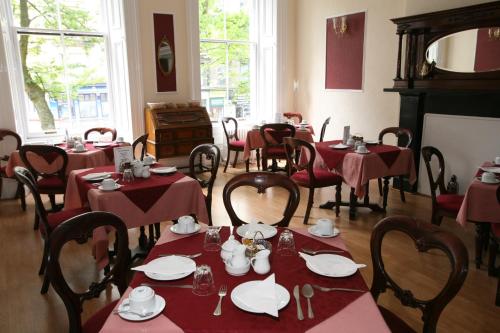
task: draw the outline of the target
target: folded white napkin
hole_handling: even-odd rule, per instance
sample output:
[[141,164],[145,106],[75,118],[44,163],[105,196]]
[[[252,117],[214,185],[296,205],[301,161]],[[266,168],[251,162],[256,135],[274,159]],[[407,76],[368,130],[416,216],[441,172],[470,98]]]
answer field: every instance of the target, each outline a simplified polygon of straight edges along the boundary
[[313,256],[300,252],[299,251],[299,255],[312,267],[321,274],[327,275],[340,276],[344,275],[351,274],[354,269],[366,267],[366,265],[362,264],[357,264],[348,258],[336,255],[319,255]]
[[81,177],[84,179],[87,180],[97,179],[103,177],[104,177],[111,174],[110,172],[100,172],[98,173],[90,173]]
[[172,256],[163,257],[153,260],[147,264],[138,266],[131,269],[134,270],[165,275],[174,275],[190,273],[195,271],[196,267],[196,263],[192,260],[184,257],[176,256],[172,255]]
[[274,273],[268,277],[264,280],[258,282],[254,288],[246,290],[240,294],[235,296],[240,301],[248,307],[257,311],[269,314],[275,317],[278,317],[278,298],[276,293],[275,282],[275,275]]

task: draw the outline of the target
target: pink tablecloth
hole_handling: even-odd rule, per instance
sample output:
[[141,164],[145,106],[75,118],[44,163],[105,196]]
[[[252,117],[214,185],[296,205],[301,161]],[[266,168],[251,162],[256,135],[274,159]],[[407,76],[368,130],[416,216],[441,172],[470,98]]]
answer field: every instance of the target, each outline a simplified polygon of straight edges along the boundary
[[[246,160],[250,158],[251,152],[254,149],[258,149],[263,148],[264,142],[260,134],[260,130],[254,129],[247,133],[244,150],[243,159]],[[314,133],[311,126],[308,130],[303,130],[297,129],[294,137],[311,143],[315,142],[314,141],[313,135]]]
[[[139,206],[132,202],[126,194],[121,191],[105,192],[98,190],[97,188],[89,190],[87,194],[88,203],[93,211],[106,211],[111,212],[117,215],[124,221],[128,228],[132,228],[147,225],[166,220],[172,220],[184,215],[195,213],[199,221],[208,223],[208,216],[204,196],[198,181],[186,176],[180,179],[169,186],[149,209],[145,212],[139,204]],[[72,209],[82,207],[86,200],[80,197],[80,192],[77,182],[77,173],[89,171],[87,170],[76,170],[70,173],[68,180],[65,199],[65,205],[64,209]],[[107,252],[108,242],[106,230],[99,229],[94,232],[93,238],[95,249],[95,256],[99,267],[103,267],[107,262]]]
[[[222,317],[213,317],[211,313],[218,299],[217,295],[202,297],[193,296],[189,290],[172,288],[157,289],[166,299],[167,306],[159,316],[149,321],[135,323],[124,320],[115,315],[109,316],[101,332],[181,332],[185,330],[191,332],[232,331],[247,332],[287,331],[328,332],[335,331],[350,332],[390,332],[370,293],[359,294],[345,293],[336,295],[318,292],[313,300],[316,317],[313,321],[307,318],[307,307],[305,299],[301,296],[301,304],[306,317],[304,321],[297,321],[295,301],[291,295],[290,304],[280,311],[280,318],[275,320],[267,316],[255,315],[241,311],[232,304],[229,295],[223,300]],[[320,280],[319,285],[346,285],[360,279],[359,273],[347,278],[336,279],[321,277],[307,270],[303,261],[293,257],[281,257],[275,254],[271,260],[273,267],[279,271],[277,260],[298,261],[297,265],[293,265],[291,277],[276,273],[277,282],[284,285],[290,292],[294,284],[302,284],[304,280],[313,281]],[[242,277],[233,277],[220,270],[214,262],[219,262],[218,253],[205,253],[194,261],[200,264],[209,262],[212,267],[216,284],[227,283],[232,290],[237,284],[245,281],[266,278],[251,272]],[[340,237],[331,239],[310,237],[305,228],[293,231],[304,236],[299,241],[321,246],[319,242],[342,249],[346,249]],[[148,259],[153,259],[159,251],[173,251],[168,246],[171,241],[178,240],[179,236],[173,236],[171,232],[165,231],[160,240]],[[191,310],[197,313],[197,323],[190,323],[180,319],[188,309],[181,305],[183,297],[193,300]],[[175,243],[175,249],[189,244],[191,248],[201,247],[203,235],[197,235],[186,238],[190,243]],[[130,286],[135,286],[145,278],[142,273],[137,273]],[[175,283],[190,283],[192,275]],[[227,237],[227,230],[223,230],[223,240]],[[361,288],[367,288],[361,278]],[[325,316],[330,311],[334,314]],[[188,324],[191,328],[183,327]]]
[[[500,204],[497,200],[496,194],[497,190],[500,185],[496,184],[487,184],[483,183],[477,179],[474,179],[468,188],[456,219],[458,223],[465,227],[467,221],[476,222],[483,222],[500,223]],[[486,163],[482,166],[491,166],[491,163]]]
[[[333,170],[338,173],[343,177],[346,184],[355,189],[355,194],[359,197],[363,197],[365,193],[365,186],[370,180],[390,176],[408,175],[410,184],[416,183],[416,173],[413,152],[411,149],[385,145],[367,146],[368,150],[373,150],[368,154],[360,154],[356,153],[352,150],[338,150],[327,147],[341,141],[327,141],[329,142],[316,143],[317,155],[316,153],[315,167]],[[301,154],[305,159],[305,154]]]
[[[85,144],[87,151],[79,153],[76,153],[72,150],[67,150],[68,158],[68,163],[66,173],[69,174],[72,170],[88,168],[114,164],[113,148],[122,145],[130,145],[128,143],[124,144],[113,144],[108,147],[100,148],[96,148],[91,144]],[[47,173],[50,173],[59,168],[63,160],[59,158],[53,160],[37,156],[33,156],[33,158],[29,160],[36,165],[37,169]],[[21,159],[20,155],[18,151],[15,151],[11,153],[7,166],[6,164],[6,172],[7,176],[12,177],[14,176],[14,167],[19,166],[25,166]]]

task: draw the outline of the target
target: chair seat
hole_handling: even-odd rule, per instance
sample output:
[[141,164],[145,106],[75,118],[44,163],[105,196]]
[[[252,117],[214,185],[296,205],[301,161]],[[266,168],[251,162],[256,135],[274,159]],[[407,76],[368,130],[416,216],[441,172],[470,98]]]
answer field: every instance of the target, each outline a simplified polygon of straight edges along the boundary
[[464,197],[463,195],[451,194],[444,194],[436,196],[436,200],[437,206],[441,209],[442,209],[455,214],[458,214],[459,211],[463,201]]
[[412,328],[405,322],[396,315],[389,310],[380,305],[378,305],[378,307],[385,321],[390,329],[391,332],[396,333],[402,333],[417,332]]
[[[317,169],[313,169],[316,182],[313,187],[326,187],[336,185],[342,183],[342,178],[340,175],[336,174],[324,169]],[[306,187],[310,187],[310,179],[307,170],[302,170],[297,172],[291,176],[291,179],[295,181],[298,185]]]
[[62,189],[63,193],[65,190],[65,184],[59,177],[55,176],[50,176],[48,177],[44,177],[38,180],[37,183],[38,189],[39,189],[41,193],[45,190],[53,190]]
[[245,141],[243,140],[233,140],[235,141],[230,141],[229,144],[230,148],[243,149],[245,145]]
[[104,325],[105,322],[115,307],[118,302],[118,299],[108,304],[99,310],[83,324],[82,329],[82,333],[96,333],[100,331]]
[[[48,214],[47,218],[49,226],[53,229],[65,221],[73,217],[90,211],[90,209],[86,207],[84,208],[80,208],[74,209],[64,210],[57,212]],[[44,232],[43,224],[41,224],[41,231]]]

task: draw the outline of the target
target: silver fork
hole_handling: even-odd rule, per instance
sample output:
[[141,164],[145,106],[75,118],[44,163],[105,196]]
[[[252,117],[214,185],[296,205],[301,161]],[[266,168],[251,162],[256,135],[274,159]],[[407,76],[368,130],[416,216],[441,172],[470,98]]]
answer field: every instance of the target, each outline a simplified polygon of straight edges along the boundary
[[300,250],[305,253],[310,255],[314,255],[324,253],[343,253],[346,251],[340,250],[316,250],[316,251],[311,249],[303,248]]
[[221,311],[221,303],[224,296],[226,296],[227,292],[227,285],[221,285],[221,286],[218,293],[219,297],[219,300],[216,308],[214,312],[213,313],[214,316],[220,316],[222,312]]
[[335,288],[325,287],[313,284],[312,286],[316,289],[317,289],[324,292],[334,291],[338,291],[355,292],[367,292],[364,290],[347,288],[339,288],[333,287]]

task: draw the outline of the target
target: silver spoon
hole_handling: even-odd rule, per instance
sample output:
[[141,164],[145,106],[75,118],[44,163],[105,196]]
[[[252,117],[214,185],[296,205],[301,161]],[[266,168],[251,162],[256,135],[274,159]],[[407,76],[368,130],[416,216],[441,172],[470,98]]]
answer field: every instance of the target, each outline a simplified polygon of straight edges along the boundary
[[314,318],[314,315],[311,304],[311,300],[310,300],[313,296],[314,295],[314,291],[311,285],[309,284],[305,284],[302,288],[302,295],[307,299],[308,305],[308,318],[310,319]]

